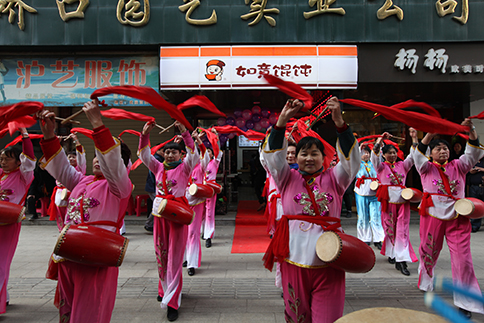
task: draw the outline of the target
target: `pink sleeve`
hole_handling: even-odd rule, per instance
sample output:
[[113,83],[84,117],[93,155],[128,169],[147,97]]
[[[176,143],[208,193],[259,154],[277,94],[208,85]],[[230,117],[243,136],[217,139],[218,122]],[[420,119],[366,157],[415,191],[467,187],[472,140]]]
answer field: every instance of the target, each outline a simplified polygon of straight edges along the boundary
[[22,138],[22,145],[23,153],[27,156],[32,159],[35,159],[34,151],[32,142],[30,138]]

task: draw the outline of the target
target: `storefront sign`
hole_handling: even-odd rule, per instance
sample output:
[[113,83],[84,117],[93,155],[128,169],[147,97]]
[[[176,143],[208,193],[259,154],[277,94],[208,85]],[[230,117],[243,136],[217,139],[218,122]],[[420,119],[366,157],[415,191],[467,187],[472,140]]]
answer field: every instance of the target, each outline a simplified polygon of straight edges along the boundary
[[263,75],[270,74],[298,84],[305,88],[312,89],[322,88],[329,89],[351,89],[357,87],[358,65],[357,46],[231,46],[209,47],[160,47],[160,90],[177,89],[264,89],[270,87],[264,80]]
[[[42,102],[47,106],[78,106],[84,104],[94,90],[105,87],[120,85],[139,85],[152,87],[156,89],[158,84],[158,62],[154,57],[92,58],[73,58],[66,57],[62,58],[3,59],[0,60],[0,103],[10,104],[26,100],[33,100]],[[148,105],[146,102],[118,95],[103,97],[110,106],[132,105],[137,106]]]

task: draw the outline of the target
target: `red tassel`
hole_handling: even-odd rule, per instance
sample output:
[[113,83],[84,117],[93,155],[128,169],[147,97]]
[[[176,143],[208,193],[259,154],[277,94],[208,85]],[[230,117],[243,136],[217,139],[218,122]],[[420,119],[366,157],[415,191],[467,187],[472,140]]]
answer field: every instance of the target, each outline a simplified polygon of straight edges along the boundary
[[176,106],[166,101],[151,87],[133,86],[125,85],[127,86],[119,86],[107,87],[95,90],[91,95],[91,99],[96,99],[99,97],[111,94],[119,94],[124,95],[146,101],[147,102],[157,109],[166,111],[171,117],[177,120],[181,123],[191,131],[193,131],[193,128],[181,111],[176,108]]
[[288,81],[284,81],[284,80],[278,77],[271,75],[267,74],[263,76],[269,84],[274,86],[286,94],[296,99],[298,99],[304,102],[304,106],[300,111],[306,111],[312,108],[313,103],[313,99],[311,95],[305,90],[300,86],[293,82]]
[[223,117],[226,117],[226,114],[220,111],[207,97],[199,95],[196,95],[182,103],[177,106],[178,110],[183,110],[189,108],[198,106],[202,108],[212,112]]
[[459,132],[467,132],[469,128],[435,116],[411,111],[406,111],[392,107],[385,106],[358,100],[350,99],[341,99],[340,102],[367,109],[371,111],[379,113],[387,119],[401,122],[418,130],[431,133],[436,133],[452,135]]
[[484,111],[480,112],[479,114],[472,116],[471,116],[467,118],[472,119],[476,118],[479,119],[484,119]]
[[139,137],[141,136],[141,133],[138,131],[133,130],[129,129],[127,129],[123,131],[117,136],[120,137],[124,134],[127,133],[129,133],[135,135]]
[[205,132],[206,135],[212,147],[214,155],[214,157],[217,157],[219,153],[220,149],[218,145],[218,142],[219,140],[217,135],[210,130],[213,128],[208,129],[198,128]]
[[101,111],[101,114],[105,117],[115,120],[120,120],[124,119],[137,120],[147,122],[155,122],[155,118],[138,113],[130,112],[122,109],[112,108],[108,110]]
[[[17,137],[12,141],[5,146],[5,148],[8,147],[13,146],[22,141],[22,135],[21,135]],[[41,134],[29,134],[29,138],[32,139],[42,139],[43,137],[43,135]]]
[[82,134],[91,139],[93,139],[93,135],[92,137],[93,131],[88,129],[82,128],[72,128],[70,132],[72,133],[76,133],[77,132]]

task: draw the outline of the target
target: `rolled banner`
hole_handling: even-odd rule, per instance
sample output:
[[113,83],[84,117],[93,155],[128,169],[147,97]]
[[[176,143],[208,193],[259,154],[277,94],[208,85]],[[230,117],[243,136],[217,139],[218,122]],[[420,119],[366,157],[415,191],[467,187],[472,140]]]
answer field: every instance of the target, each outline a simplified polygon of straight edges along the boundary
[[469,323],[470,321],[456,310],[454,307],[446,303],[443,299],[436,295],[432,292],[426,292],[424,297],[424,301],[427,307],[431,308],[437,313],[451,322],[456,323]]

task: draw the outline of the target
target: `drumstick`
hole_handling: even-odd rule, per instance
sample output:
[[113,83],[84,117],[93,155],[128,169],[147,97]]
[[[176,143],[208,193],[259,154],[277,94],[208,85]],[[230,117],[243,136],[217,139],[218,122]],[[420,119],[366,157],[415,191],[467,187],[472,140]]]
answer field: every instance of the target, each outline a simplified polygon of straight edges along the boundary
[[455,309],[444,301],[443,299],[436,295],[432,292],[426,292],[424,298],[425,303],[426,305],[451,322],[458,323],[466,323],[471,322],[461,314]]
[[160,125],[156,123],[155,122],[155,126],[162,130],[165,130],[165,128]]
[[70,120],[76,117],[84,112],[82,109],[78,111],[72,115],[68,117],[61,122],[61,124],[66,124],[64,123],[70,122]]
[[454,292],[474,299],[482,303],[484,303],[484,298],[482,294],[479,294],[471,291],[462,287],[454,285],[452,281],[450,279],[439,276],[435,278],[435,280],[434,287],[436,291],[441,291]]
[[172,128],[175,124],[177,122],[175,122],[160,132],[158,133],[161,134],[167,131]]
[[318,116],[307,128],[307,130],[310,130],[315,123],[319,121],[319,120],[329,108],[327,105]]
[[405,140],[405,138],[399,137],[392,135],[390,135],[391,137],[397,139],[401,140]]
[[[66,122],[69,122],[74,124],[78,124],[78,125],[82,123],[76,120],[69,120]],[[65,121],[66,119],[58,117],[55,117],[55,120],[61,121]]]

